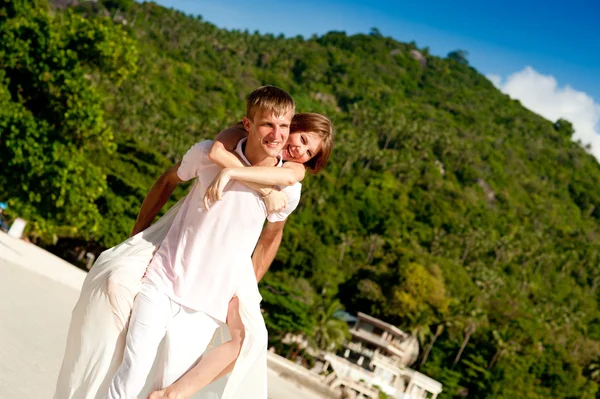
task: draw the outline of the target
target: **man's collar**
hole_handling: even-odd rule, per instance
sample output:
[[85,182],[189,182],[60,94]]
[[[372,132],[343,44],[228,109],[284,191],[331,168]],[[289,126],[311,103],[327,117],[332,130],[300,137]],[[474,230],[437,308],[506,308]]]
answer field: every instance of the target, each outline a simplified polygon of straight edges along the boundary
[[[242,161],[248,165],[252,165],[251,164],[246,157],[243,152],[244,146],[245,148],[244,143],[246,143],[247,139],[248,138],[242,138],[238,143],[236,147],[235,152],[240,158]],[[280,153],[277,157],[277,162],[275,166],[281,166],[282,164],[282,158]]]

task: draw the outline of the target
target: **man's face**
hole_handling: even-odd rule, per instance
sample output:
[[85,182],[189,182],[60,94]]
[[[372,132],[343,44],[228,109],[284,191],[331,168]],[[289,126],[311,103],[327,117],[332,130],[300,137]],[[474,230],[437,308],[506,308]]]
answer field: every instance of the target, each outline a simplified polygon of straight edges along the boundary
[[253,144],[257,148],[261,148],[266,156],[274,157],[278,156],[282,150],[284,145],[288,139],[290,130],[291,121],[294,115],[293,110],[279,116],[274,116],[272,113],[261,110],[257,110],[251,122],[246,116],[244,119],[244,125],[248,131],[248,142]]

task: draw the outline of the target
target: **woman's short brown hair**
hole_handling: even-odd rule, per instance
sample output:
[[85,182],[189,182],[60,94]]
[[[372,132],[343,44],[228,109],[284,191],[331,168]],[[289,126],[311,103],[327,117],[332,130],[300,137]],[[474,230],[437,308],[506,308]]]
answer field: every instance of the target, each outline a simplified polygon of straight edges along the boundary
[[314,134],[322,140],[319,152],[312,158],[303,165],[312,173],[315,174],[325,167],[328,161],[332,152],[334,131],[333,125],[327,117],[317,113],[299,113],[294,115],[290,128],[290,134],[302,132]]

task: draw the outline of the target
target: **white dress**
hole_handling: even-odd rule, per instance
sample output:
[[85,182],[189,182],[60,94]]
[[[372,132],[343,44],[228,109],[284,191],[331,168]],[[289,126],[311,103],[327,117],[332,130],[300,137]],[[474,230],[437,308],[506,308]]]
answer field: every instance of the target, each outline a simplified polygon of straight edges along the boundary
[[[73,310],[65,354],[59,375],[54,399],[97,399],[103,397],[122,359],[127,324],[135,296],[139,290],[142,278],[155,251],[166,235],[182,204],[183,198],[154,224],[144,231],[101,254],[85,279],[78,302]],[[225,399],[234,398],[267,399],[267,333],[260,309],[260,297],[251,261],[247,259],[247,267],[242,267],[243,273],[235,293],[239,298],[239,309],[245,330],[245,338],[238,359],[232,372],[204,389],[193,397],[200,399]],[[230,339],[227,326],[223,323],[215,334],[211,348]]]

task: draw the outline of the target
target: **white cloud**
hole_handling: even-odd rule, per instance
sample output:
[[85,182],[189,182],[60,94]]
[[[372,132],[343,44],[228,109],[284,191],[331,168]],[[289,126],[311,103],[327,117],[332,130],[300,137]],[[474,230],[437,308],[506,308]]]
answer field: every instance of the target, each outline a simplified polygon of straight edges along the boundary
[[511,75],[505,81],[499,75],[487,75],[488,79],[497,87],[512,98],[519,100],[524,106],[550,120],[555,121],[561,118],[567,119],[572,123],[575,130],[574,139],[579,140],[584,144],[592,145],[591,153],[600,161],[600,104],[596,103],[592,97],[583,92],[575,90],[569,86],[560,87],[553,76],[541,74],[529,66]]

